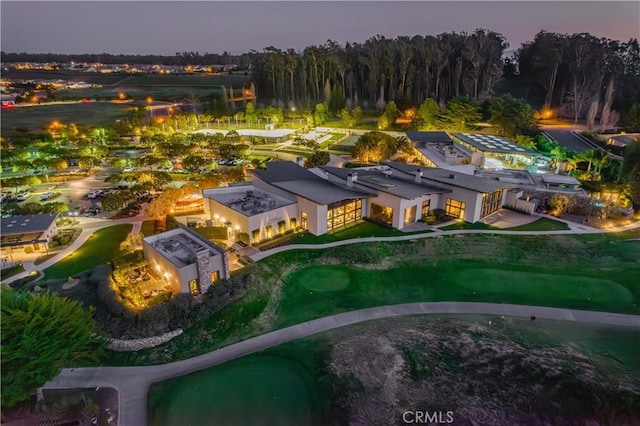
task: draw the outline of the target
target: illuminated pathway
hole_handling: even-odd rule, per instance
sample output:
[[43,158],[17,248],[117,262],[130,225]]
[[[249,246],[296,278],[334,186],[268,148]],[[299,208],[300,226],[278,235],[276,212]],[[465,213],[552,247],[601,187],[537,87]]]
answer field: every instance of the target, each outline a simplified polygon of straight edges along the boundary
[[347,312],[313,320],[258,336],[202,355],[177,362],[153,366],[135,367],[106,367],[63,369],[57,377],[43,385],[43,389],[113,387],[119,391],[119,426],[137,426],[147,424],[147,395],[149,387],[152,383],[187,374],[307,336],[341,327],[372,320],[400,316],[422,314],[481,314],[511,317],[529,317],[533,315],[540,319],[547,319],[635,327],[640,328],[640,316],[601,312],[506,304],[455,302],[401,304],[377,307]]

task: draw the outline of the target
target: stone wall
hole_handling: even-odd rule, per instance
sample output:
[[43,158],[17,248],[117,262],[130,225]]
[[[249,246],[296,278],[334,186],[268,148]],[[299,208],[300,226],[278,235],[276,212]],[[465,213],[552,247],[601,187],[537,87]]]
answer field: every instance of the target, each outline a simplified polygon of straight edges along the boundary
[[158,346],[169,341],[175,337],[183,333],[183,329],[177,329],[159,336],[145,338],[125,340],[115,339],[109,339],[108,349],[113,351],[120,352],[136,351],[157,346]]

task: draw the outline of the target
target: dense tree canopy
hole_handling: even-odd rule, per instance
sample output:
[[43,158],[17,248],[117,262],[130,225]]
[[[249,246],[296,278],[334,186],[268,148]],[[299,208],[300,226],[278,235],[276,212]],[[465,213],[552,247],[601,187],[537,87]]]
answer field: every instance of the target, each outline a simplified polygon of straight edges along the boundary
[[456,131],[465,131],[474,130],[481,117],[481,113],[479,105],[473,100],[469,98],[462,98],[458,97],[448,101],[444,110],[440,112],[439,117],[438,124],[440,128]]
[[374,131],[366,133],[359,138],[354,147],[352,153],[354,157],[366,163],[373,162],[378,162],[382,160],[391,158],[399,149],[402,150],[406,149],[407,142],[405,138],[395,138],[383,132]]
[[509,95],[492,98],[490,102],[489,109],[491,117],[488,122],[495,126],[500,134],[513,138],[519,135],[526,134],[530,134],[537,130],[538,121],[535,117],[535,111],[526,101],[514,98]]
[[2,318],[1,351],[2,379],[2,407],[10,407],[30,397],[42,385],[56,376],[61,368],[76,366],[86,361],[96,361],[104,345],[104,340],[95,336],[95,326],[92,316],[92,310],[84,308],[81,303],[47,293],[39,295],[33,295],[26,292],[3,289],[0,293],[0,302]]

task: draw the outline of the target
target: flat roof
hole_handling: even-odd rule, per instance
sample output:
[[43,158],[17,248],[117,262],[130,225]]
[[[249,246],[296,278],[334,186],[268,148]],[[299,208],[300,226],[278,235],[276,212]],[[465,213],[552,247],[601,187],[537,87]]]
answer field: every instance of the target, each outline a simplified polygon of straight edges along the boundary
[[0,233],[3,235],[10,235],[31,233],[38,232],[43,232],[47,230],[55,220],[58,214],[54,213],[50,214],[46,213],[47,214],[26,215],[14,216],[0,219]]
[[569,150],[580,153],[593,149],[593,147],[588,144],[583,140],[579,137],[575,135],[572,131],[566,130],[545,130],[544,133],[546,134],[561,146]]
[[457,138],[481,151],[486,152],[529,155],[538,155],[538,153],[534,151],[525,148],[499,136],[479,134],[459,133],[451,133]]
[[581,185],[581,182],[575,178],[571,176],[567,176],[554,174],[541,174],[540,177],[544,183],[558,184],[571,185]]
[[350,173],[357,173],[357,178],[354,184],[378,191],[387,193],[407,199],[412,199],[423,195],[435,193],[444,193],[449,191],[445,189],[414,182],[394,176],[390,173],[385,173],[384,171],[374,170],[348,169],[332,167],[322,167],[320,168],[342,179],[346,180]]
[[423,179],[441,184],[449,185],[483,193],[490,193],[500,189],[513,188],[517,186],[504,182],[494,181],[484,178],[444,169],[438,168],[432,168],[402,163],[384,161],[383,163],[392,168],[408,174],[413,174],[418,167],[422,167],[423,173]]
[[295,204],[295,201],[287,199],[278,195],[260,189],[256,189],[253,185],[245,185],[241,186],[215,189],[207,189],[203,190],[203,197],[212,199],[248,217],[254,216],[262,213],[280,208],[288,205]]
[[197,259],[196,254],[206,250],[211,257],[219,255],[224,255],[225,251],[205,238],[185,226],[181,225],[180,227],[172,230],[144,238],[144,240],[170,262],[179,268],[196,263]]
[[452,143],[453,141],[447,133],[443,131],[409,131],[405,132],[406,136],[413,142],[424,143]]

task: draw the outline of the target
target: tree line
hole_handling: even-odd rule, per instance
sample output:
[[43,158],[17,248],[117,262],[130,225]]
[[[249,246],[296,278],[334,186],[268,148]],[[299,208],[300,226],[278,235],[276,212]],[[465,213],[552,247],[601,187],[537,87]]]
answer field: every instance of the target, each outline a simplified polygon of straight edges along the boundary
[[602,126],[614,125],[618,118],[628,122],[638,120],[640,87],[640,50],[636,39],[625,42],[595,37],[589,34],[561,34],[542,31],[530,42],[523,44],[511,58],[504,59],[507,42],[501,34],[485,29],[479,29],[471,33],[445,33],[435,36],[398,37],[391,39],[378,35],[362,43],[347,43],[343,46],[331,39],[322,45],[306,47],[302,52],[267,47],[261,52],[252,52],[252,71],[260,97],[272,98],[282,104],[310,104],[318,100],[326,102],[332,110],[360,105],[382,109],[387,102],[394,100],[400,109],[420,105],[426,98],[433,98],[442,107],[451,98],[466,97],[479,101],[487,100],[497,94],[510,94],[517,98],[524,98],[536,107],[564,107],[558,112],[576,119],[585,117],[594,127],[598,116]]

